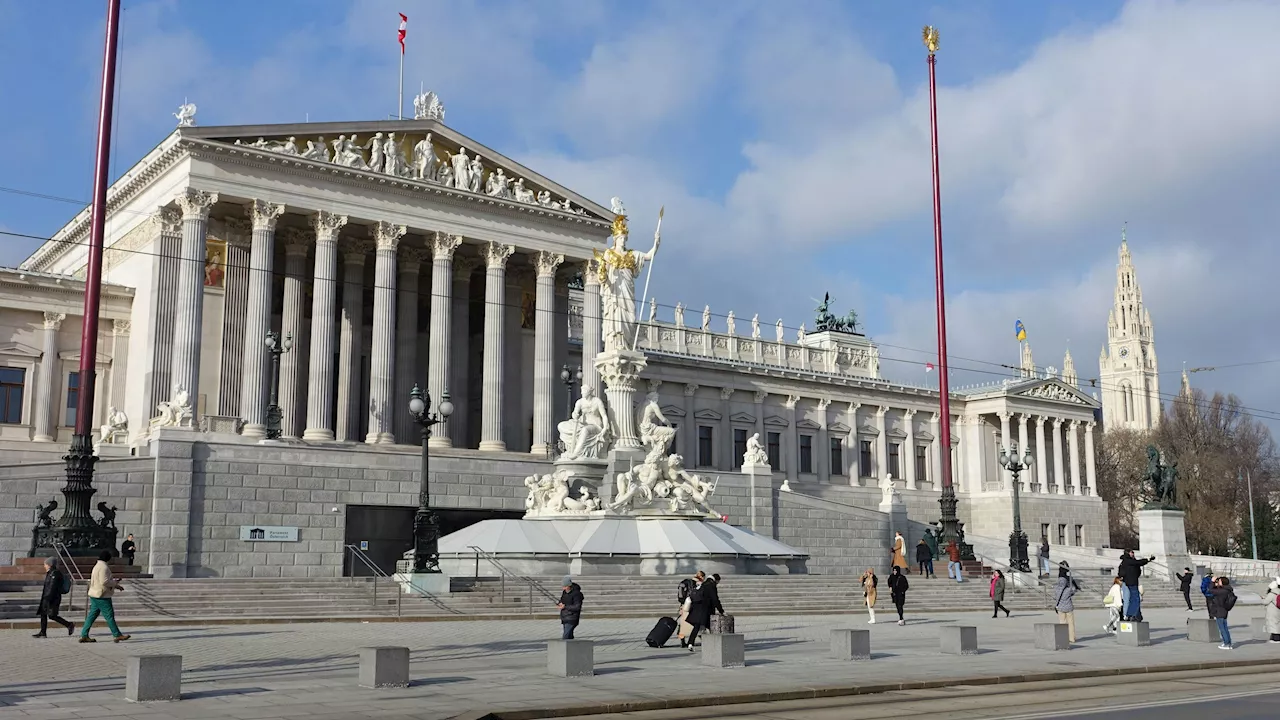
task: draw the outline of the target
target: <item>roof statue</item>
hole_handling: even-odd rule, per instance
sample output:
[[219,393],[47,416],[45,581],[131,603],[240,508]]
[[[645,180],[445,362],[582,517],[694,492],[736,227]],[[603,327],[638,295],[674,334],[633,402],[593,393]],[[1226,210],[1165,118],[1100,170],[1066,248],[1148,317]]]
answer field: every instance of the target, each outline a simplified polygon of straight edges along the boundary
[[828,292],[824,294],[824,298],[815,309],[815,331],[820,332],[826,331],[855,334],[858,321],[856,311],[850,310],[846,316],[840,317],[834,315],[829,309],[833,299]]
[[415,114],[414,120],[434,120],[444,122],[445,110],[444,105],[433,91],[426,91],[415,96],[413,101]]
[[177,127],[190,127],[195,126],[195,117],[197,110],[197,106],[192,103],[188,103],[184,102],[178,109],[174,116],[178,120]]

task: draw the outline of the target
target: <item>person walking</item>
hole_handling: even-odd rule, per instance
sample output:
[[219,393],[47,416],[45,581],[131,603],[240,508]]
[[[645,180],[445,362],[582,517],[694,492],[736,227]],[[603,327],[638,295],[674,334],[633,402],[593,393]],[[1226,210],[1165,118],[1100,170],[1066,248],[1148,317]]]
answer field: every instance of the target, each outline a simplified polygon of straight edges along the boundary
[[[703,592],[708,608],[708,612],[709,616],[714,615],[724,616],[725,613],[719,597],[718,590],[720,579],[718,572],[703,581]],[[713,630],[709,619],[708,630],[716,632],[724,632],[718,627]]]
[[1280,579],[1276,579],[1269,586],[1265,598],[1266,608],[1265,621],[1270,643],[1280,643]]
[[891,567],[896,568],[901,568],[902,572],[909,573],[909,566],[905,555],[906,543],[900,532],[896,532],[891,551]]
[[1048,539],[1042,536],[1042,540],[1037,552],[1037,556],[1040,568],[1040,574],[1045,577],[1050,577],[1050,564],[1049,555],[1050,551]]
[[1070,567],[1064,562],[1059,566],[1057,583],[1054,590],[1055,606],[1059,623],[1068,625],[1069,643],[1075,643],[1076,639],[1073,596],[1079,589],[1078,585],[1070,576]]
[[687,617],[691,602],[689,598],[692,591],[696,586],[696,582],[691,578],[685,578],[680,583],[678,589],[678,601],[680,605],[678,616],[678,632],[677,636],[681,643],[682,648],[687,647],[687,639],[692,629],[687,621]]
[[687,642],[687,646],[690,652],[694,650],[696,638],[700,631],[708,628],[710,624],[711,607],[706,586],[704,573],[700,570],[694,577],[696,584],[689,596],[689,609],[686,615],[686,619],[691,628]]
[[562,578],[562,594],[557,606],[560,612],[560,619],[562,626],[562,640],[574,640],[574,631],[579,624],[584,601],[584,595],[579,585],[573,581],[571,576],[567,575]]
[[1104,599],[1104,606],[1108,609],[1109,615],[1107,623],[1104,626],[1104,631],[1110,634],[1116,634],[1121,617],[1123,605],[1122,591],[1123,585],[1123,581],[1118,577],[1114,577],[1113,583]]
[[1124,587],[1122,591],[1124,603],[1123,617],[1127,620],[1138,620],[1141,612],[1141,595],[1138,588],[1143,566],[1154,560],[1154,555],[1148,558],[1138,559],[1134,557],[1132,550],[1125,549],[1121,555],[1119,569],[1117,574],[1123,579]]
[[1006,617],[1010,617],[1010,612],[1002,603],[1005,595],[1006,583],[1003,573],[996,569],[991,582],[989,590],[989,594],[993,602],[993,618],[998,617],[998,612],[1002,610],[1006,613]]
[[957,583],[963,582],[962,575],[961,553],[958,545],[954,537],[946,547],[946,551],[948,558],[948,576],[955,579]]
[[1180,589],[1187,607],[1187,612],[1193,612],[1193,607],[1190,598],[1190,593],[1191,583],[1194,578],[1194,573],[1189,566],[1183,572],[1175,575],[1180,584]]
[[121,556],[125,558],[129,566],[134,565],[137,548],[133,534],[128,534],[120,549]]
[[902,626],[905,625],[904,610],[906,595],[909,585],[907,577],[895,566],[892,570],[888,582],[891,593],[891,600],[898,614],[898,625]]
[[1216,621],[1222,641],[1218,648],[1225,650],[1234,650],[1229,628],[1228,619],[1229,613],[1236,603],[1237,599],[1228,577],[1223,576],[1216,579],[1211,590],[1212,594],[1210,601],[1210,614]]
[[935,577],[933,565],[933,554],[931,549],[925,539],[921,539],[915,549],[916,559],[919,566],[919,574],[923,577],[931,578]]
[[85,620],[82,626],[79,639],[79,643],[92,643],[97,641],[89,636],[92,625],[100,615],[104,618],[115,642],[121,642],[129,640],[131,636],[120,632],[115,619],[112,598],[115,591],[122,589],[121,582],[113,577],[109,565],[112,555],[112,550],[103,550],[100,554],[91,574],[90,586],[88,591],[89,607]]
[[875,624],[875,605],[877,597],[877,589],[878,579],[874,573],[873,569],[869,568],[865,572],[861,577],[861,583],[864,593],[864,600],[869,616],[868,624]]
[[74,625],[60,616],[59,612],[62,596],[71,590],[71,584],[68,577],[58,566],[57,560],[51,556],[44,560],[45,575],[38,610],[40,621],[39,632],[32,636],[38,638],[47,638],[47,630],[48,620],[52,619],[57,623],[65,627],[69,637],[74,631]]

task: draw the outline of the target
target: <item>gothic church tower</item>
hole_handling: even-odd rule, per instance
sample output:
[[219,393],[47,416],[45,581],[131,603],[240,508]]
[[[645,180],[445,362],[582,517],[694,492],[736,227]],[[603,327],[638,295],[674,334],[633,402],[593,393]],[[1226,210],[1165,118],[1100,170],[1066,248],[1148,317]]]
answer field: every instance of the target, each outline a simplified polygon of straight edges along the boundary
[[1108,319],[1108,339],[1099,359],[1103,422],[1106,429],[1123,428],[1145,431],[1153,429],[1159,422],[1161,408],[1153,327],[1150,315],[1144,305],[1127,242],[1126,233],[1122,230],[1114,303]]

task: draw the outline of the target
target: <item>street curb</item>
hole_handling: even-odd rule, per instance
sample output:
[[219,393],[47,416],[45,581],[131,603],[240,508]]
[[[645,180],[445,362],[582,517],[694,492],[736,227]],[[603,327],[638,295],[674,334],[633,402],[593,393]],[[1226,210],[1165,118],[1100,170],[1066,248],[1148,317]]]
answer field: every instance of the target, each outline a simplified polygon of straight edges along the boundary
[[535,720],[593,715],[696,708],[726,705],[780,702],[877,694],[896,691],[934,689],[961,686],[984,686],[1132,675],[1272,666],[1280,665],[1280,658],[1256,660],[1190,663],[994,676],[969,677],[863,685],[845,685],[810,687],[792,690],[733,693],[654,700],[626,701],[541,709],[502,711],[473,710],[454,716],[449,720]]

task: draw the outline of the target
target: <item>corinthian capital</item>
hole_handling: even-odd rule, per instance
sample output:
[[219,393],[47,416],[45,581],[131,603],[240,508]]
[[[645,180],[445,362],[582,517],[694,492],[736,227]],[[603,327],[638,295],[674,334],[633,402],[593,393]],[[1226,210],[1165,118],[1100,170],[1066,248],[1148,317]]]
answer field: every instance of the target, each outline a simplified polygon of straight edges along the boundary
[[553,253],[546,251],[539,251],[535,257],[535,265],[537,274],[539,278],[548,277],[552,276],[560,265],[565,260],[563,254]]
[[181,213],[177,210],[167,207],[159,207],[155,215],[151,216],[151,222],[158,227],[161,234],[175,235],[180,233]]
[[275,204],[254,198],[246,208],[246,213],[252,221],[253,230],[274,231],[278,219],[284,212],[285,208],[284,204]]
[[451,262],[455,251],[462,245],[462,237],[457,235],[451,235],[441,232],[434,233],[429,242],[431,252],[434,260],[439,260]]
[[58,330],[61,324],[66,317],[65,313],[59,313],[46,311],[44,312],[43,327],[47,330]]
[[514,252],[514,246],[495,242],[487,242],[482,247],[482,253],[488,269],[500,269],[504,268],[508,260]]
[[287,227],[282,229],[281,234],[286,253],[288,255],[301,256],[305,256],[313,242],[312,234],[309,230],[295,227]]
[[374,227],[373,234],[377,250],[390,250],[394,252],[407,231],[406,225],[397,225],[384,221],[379,221]]
[[176,201],[182,212],[184,220],[190,219],[207,220],[211,209],[218,201],[219,197],[216,192],[205,192],[187,186],[177,197]]
[[339,231],[348,223],[348,216],[340,215],[321,210],[313,217],[312,222],[317,238],[317,242],[336,242]]

